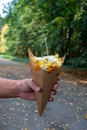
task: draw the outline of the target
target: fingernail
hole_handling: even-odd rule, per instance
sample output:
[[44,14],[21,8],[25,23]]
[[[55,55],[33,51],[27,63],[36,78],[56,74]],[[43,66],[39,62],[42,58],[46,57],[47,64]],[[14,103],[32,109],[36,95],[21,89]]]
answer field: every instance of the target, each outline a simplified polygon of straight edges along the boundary
[[42,89],[39,87],[37,87],[36,90],[38,92]]
[[52,102],[54,100],[53,97],[50,97],[49,101]]
[[58,89],[58,84],[55,84],[53,89],[55,90]]

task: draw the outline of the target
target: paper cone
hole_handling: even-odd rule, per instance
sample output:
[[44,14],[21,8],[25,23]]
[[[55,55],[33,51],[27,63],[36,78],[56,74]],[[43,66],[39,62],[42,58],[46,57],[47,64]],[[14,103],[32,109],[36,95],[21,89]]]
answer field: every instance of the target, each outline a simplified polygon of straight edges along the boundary
[[57,80],[57,77],[61,70],[61,67],[57,69],[56,70],[51,72],[47,72],[43,70],[39,69],[41,70],[36,70],[35,67],[34,63],[31,58],[33,56],[34,56],[30,50],[28,50],[30,61],[30,65],[32,78],[34,82],[38,84],[41,88],[42,91],[37,93],[36,92],[36,97],[37,101],[38,111],[40,115],[41,116],[48,102],[50,95],[50,93],[54,84]]

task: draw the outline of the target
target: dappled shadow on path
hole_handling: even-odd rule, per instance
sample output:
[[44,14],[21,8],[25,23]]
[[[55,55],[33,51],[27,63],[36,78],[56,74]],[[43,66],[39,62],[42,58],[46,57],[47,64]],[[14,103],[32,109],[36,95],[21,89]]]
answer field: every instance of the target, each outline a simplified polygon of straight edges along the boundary
[[86,69],[81,70],[83,69],[76,69],[64,68],[62,74],[61,72],[61,76],[67,80],[72,80],[75,84],[75,82],[83,85],[83,86],[87,86],[87,69],[85,70]]

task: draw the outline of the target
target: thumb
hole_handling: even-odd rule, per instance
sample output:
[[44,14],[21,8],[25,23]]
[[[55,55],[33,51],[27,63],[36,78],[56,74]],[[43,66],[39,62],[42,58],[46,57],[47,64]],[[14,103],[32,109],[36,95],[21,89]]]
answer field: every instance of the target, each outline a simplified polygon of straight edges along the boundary
[[33,91],[38,92],[42,89],[31,79],[30,80],[30,85],[29,83],[30,88],[34,89],[33,90]]

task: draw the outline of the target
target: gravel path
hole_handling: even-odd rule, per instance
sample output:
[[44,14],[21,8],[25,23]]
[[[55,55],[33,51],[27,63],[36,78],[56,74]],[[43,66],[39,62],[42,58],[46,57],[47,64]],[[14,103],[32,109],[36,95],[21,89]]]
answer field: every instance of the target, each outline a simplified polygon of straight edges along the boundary
[[[67,74],[68,73],[64,73],[61,75],[61,79],[59,83],[60,87],[59,88],[56,96],[54,102],[50,103],[48,103],[46,108],[42,116],[40,117],[38,113],[37,108],[36,102],[27,101],[20,99],[0,99],[0,130],[87,130],[87,86],[86,87],[87,84],[83,84],[79,82],[81,81],[77,79],[72,76]],[[31,77],[29,67],[29,65],[27,64],[22,63],[7,61],[6,60],[1,63],[1,58],[0,61],[0,76],[3,77],[13,79],[20,79],[27,78]]]
[[18,64],[18,62],[12,61],[8,59],[2,58],[0,58],[0,65],[12,65],[16,64],[14,65]]

